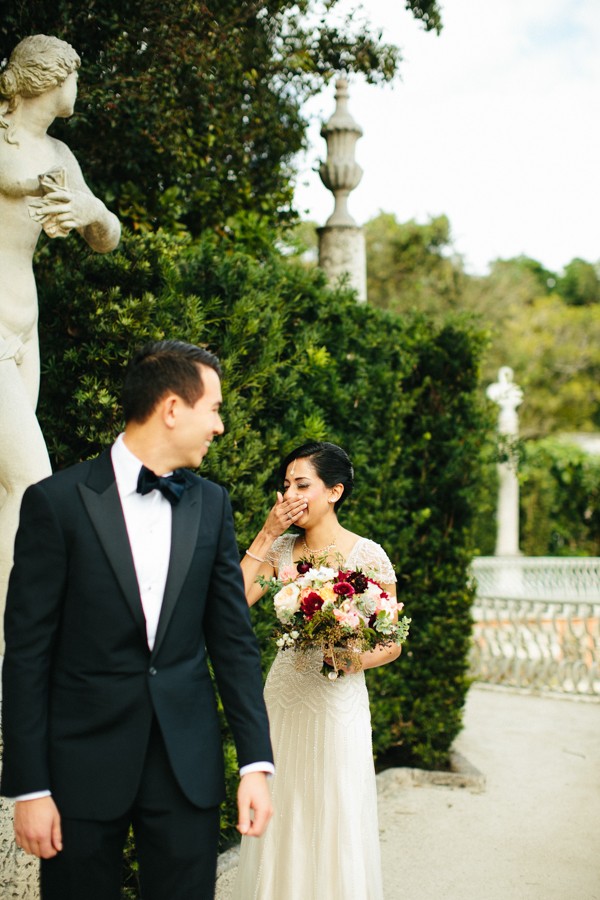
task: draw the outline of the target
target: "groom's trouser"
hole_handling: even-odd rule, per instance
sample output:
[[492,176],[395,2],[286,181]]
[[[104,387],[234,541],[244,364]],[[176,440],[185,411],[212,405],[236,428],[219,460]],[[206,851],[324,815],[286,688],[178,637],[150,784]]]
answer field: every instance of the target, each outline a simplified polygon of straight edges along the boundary
[[63,850],[55,857],[41,862],[41,900],[120,900],[121,890],[123,849],[130,823],[133,825],[143,900],[213,900],[214,895],[219,831],[219,808],[201,810],[188,801],[174,778],[159,729],[156,723],[152,729],[142,780],[134,805],[126,814],[116,820],[104,822],[62,818]]

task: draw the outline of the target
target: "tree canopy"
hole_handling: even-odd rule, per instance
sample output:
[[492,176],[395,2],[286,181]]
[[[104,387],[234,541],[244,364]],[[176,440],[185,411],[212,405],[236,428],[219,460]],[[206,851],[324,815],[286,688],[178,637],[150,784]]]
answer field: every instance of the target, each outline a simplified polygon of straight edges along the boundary
[[419,224],[412,220],[401,224],[393,214],[381,212],[364,226],[367,255],[367,289],[369,301],[381,308],[397,312],[405,312],[411,309],[434,314],[459,307],[465,280],[460,260],[453,255],[450,222],[445,215],[433,217],[425,224]]
[[[0,58],[6,58],[19,40],[31,33],[51,33],[71,43],[82,57],[79,100],[74,118],[52,129],[82,159],[88,180],[125,223],[137,229],[184,229],[196,234],[206,227],[220,227],[237,211],[252,210],[280,222],[292,218],[292,160],[303,144],[306,126],[301,109],[307,97],[317,92],[341,70],[361,73],[372,82],[392,80],[402,59],[399,49],[382,41],[380,33],[355,11],[335,19],[336,0],[94,0],[84,3],[74,0],[4,0],[0,25]],[[427,30],[441,30],[439,0],[406,0],[406,6]]]
[[571,305],[580,306],[600,303],[600,266],[592,264],[580,258],[575,258],[565,267],[564,272],[559,281],[558,288],[565,301]]
[[600,265],[576,257],[560,273],[552,272],[536,260],[526,256],[493,261],[486,276],[466,274],[461,257],[454,251],[450,222],[443,214],[423,222],[399,222],[393,214],[381,212],[364,225],[367,250],[368,303],[402,314],[414,309],[442,320],[448,312],[460,310],[476,314],[491,336],[482,365],[482,389],[496,378],[500,366],[512,366],[516,380],[525,390],[525,400],[519,411],[523,437],[539,437],[559,432],[591,431],[600,429]]

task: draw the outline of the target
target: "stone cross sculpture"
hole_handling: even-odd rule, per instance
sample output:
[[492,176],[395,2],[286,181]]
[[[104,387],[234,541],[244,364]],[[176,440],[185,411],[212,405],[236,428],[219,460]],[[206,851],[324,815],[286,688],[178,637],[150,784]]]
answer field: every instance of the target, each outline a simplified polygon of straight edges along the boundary
[[120,222],[88,188],[76,158],[65,144],[46,134],[55,117],[70,117],[74,111],[80,58],[70,44],[49,35],[28,36],[17,45],[0,76],[0,622],[3,610],[21,499],[26,487],[51,473],[47,449],[35,413],[38,397],[40,364],[37,332],[38,306],[32,259],[41,230],[51,238],[65,237],[76,229],[95,252],[108,252],[116,247],[120,238]]
[[354,156],[356,142],[362,134],[362,128],[355,122],[348,109],[348,81],[340,78],[336,83],[336,108],[332,117],[322,126],[321,134],[327,141],[327,159],[321,164],[319,172],[322,182],[334,194],[335,208],[324,227],[318,229],[319,241],[319,265],[326,273],[330,282],[334,282],[341,276],[347,276],[352,287],[356,289],[359,301],[366,302],[366,254],[364,233],[350,214],[347,205],[349,193],[359,184],[363,173]]
[[517,410],[523,399],[523,390],[513,381],[514,373],[510,367],[506,366],[499,369],[497,382],[487,386],[487,396],[500,407],[498,422],[498,431],[501,438],[506,439],[509,459],[498,464],[499,486],[497,517],[497,536],[495,556],[519,556],[519,487],[516,468],[516,455],[514,449],[514,441],[518,438],[519,426]]

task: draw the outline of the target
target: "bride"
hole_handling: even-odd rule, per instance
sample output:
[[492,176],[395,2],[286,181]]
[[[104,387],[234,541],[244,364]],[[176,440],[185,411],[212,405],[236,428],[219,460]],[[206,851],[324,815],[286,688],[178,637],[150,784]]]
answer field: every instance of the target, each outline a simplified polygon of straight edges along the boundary
[[[266,833],[261,839],[243,839],[233,898],[241,900],[383,900],[377,814],[377,801],[368,698],[363,670],[393,661],[401,651],[395,644],[364,652],[355,663],[345,666],[345,676],[331,682],[321,674],[323,660],[317,651],[308,656],[289,649],[278,653],[264,687],[277,770],[272,783],[274,816]],[[263,527],[246,552],[242,564],[248,602],[252,606],[265,592],[256,581],[259,576],[269,579],[284,567],[301,560],[368,572],[390,595],[395,596],[395,573],[381,546],[344,528],[338,521],[338,511],[353,489],[353,468],[345,450],[329,442],[308,442],[290,453],[280,467],[283,488]],[[301,529],[300,534],[283,533],[292,523]]]

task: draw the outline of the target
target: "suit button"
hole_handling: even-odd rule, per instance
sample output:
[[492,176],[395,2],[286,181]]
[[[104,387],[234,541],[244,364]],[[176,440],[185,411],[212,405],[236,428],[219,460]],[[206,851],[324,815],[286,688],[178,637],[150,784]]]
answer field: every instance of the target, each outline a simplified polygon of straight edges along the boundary
[[150,667],[149,670],[149,675],[154,676],[158,674],[157,671],[158,670],[154,667]]

